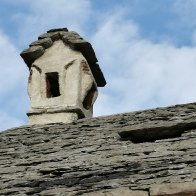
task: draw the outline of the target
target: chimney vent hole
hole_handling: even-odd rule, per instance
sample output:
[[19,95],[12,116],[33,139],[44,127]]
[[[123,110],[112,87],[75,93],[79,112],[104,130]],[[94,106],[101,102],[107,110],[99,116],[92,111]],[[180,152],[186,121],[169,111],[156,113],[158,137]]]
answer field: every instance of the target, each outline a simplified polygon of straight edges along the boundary
[[46,94],[47,98],[57,97],[60,96],[59,83],[59,76],[57,72],[49,72],[51,73],[46,73]]

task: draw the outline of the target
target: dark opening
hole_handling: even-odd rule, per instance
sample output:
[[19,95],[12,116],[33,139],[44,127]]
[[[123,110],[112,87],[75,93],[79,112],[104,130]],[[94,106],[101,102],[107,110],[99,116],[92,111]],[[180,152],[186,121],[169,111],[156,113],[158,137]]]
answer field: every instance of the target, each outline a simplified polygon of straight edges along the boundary
[[47,98],[57,97],[60,96],[59,83],[59,76],[57,72],[52,72],[50,73],[46,73],[46,94]]
[[95,84],[93,84],[89,91],[87,93],[86,97],[84,99],[83,103],[83,107],[87,110],[91,108],[93,101],[94,96],[96,92],[96,88]]
[[134,143],[139,143],[152,142],[156,142],[158,140],[170,139],[175,138],[181,137],[182,133],[181,132],[171,131],[171,133],[168,133],[166,129],[165,133],[163,132],[160,134],[150,133],[146,133],[139,135],[141,134],[133,134],[135,133],[128,135],[122,135],[122,133],[119,133],[120,137],[121,135],[121,140],[123,141],[127,141],[129,140],[133,142]]
[[133,130],[131,130],[119,131],[118,135],[119,134],[121,138],[121,140],[125,141],[129,140],[133,142],[134,143],[154,142],[157,140],[161,140],[173,138],[178,138],[187,130],[195,129],[196,125],[196,123],[194,122],[185,123],[187,122],[183,123],[175,124],[170,126],[164,125],[148,127],[146,124],[146,128],[144,127]]

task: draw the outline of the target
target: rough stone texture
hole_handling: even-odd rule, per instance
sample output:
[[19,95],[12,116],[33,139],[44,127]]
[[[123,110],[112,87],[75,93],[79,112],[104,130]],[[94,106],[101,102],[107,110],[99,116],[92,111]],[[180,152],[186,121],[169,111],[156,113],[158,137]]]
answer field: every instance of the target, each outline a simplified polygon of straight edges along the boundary
[[[31,51],[35,50],[34,46],[39,46],[46,49],[52,46],[54,42],[60,39],[64,41],[64,43],[74,50],[81,52],[82,54],[86,59],[94,76],[96,82],[99,87],[102,87],[106,85],[106,81],[102,72],[98,64],[97,63],[97,59],[94,51],[90,43],[86,41],[77,33],[73,31],[68,31],[68,29],[66,28],[59,28],[55,29],[52,29],[43,34],[38,37],[38,41],[36,41],[30,44],[30,48],[26,49],[20,54],[23,59],[29,68],[31,67],[34,61],[42,55],[44,54],[44,50],[40,52],[40,48],[36,50],[36,53]],[[40,54],[38,55],[35,54]]]
[[31,113],[29,117],[29,125],[39,124],[54,123],[60,122],[69,123],[73,122],[75,120],[79,119],[78,114],[77,112],[68,112],[65,108],[64,112],[58,111],[58,110],[54,112],[50,113],[46,113],[42,112],[37,114],[33,114]]
[[[189,104],[151,110],[128,113],[111,116],[79,120],[69,124],[52,124],[41,126],[25,126],[13,129],[0,133],[0,195],[76,195],[100,193],[101,194],[106,192],[115,195],[115,190],[134,191],[142,191],[151,195],[156,195],[155,187],[165,186],[168,184],[185,183],[192,191],[196,177],[196,128],[195,124],[196,120],[196,103]],[[139,131],[134,131],[134,137],[141,136],[141,130],[146,130],[142,133],[148,136],[148,140],[152,134],[153,139],[147,142],[145,137],[136,142],[132,142],[133,135],[128,134],[122,137],[118,134],[135,128]],[[176,134],[162,138],[157,138],[154,136],[164,129],[176,132],[180,128],[180,135]],[[151,129],[145,129],[146,126],[153,127],[153,133]],[[182,195],[181,193],[173,194],[173,196]],[[175,125],[175,129],[169,127]]]
[[163,196],[161,195],[168,196],[195,196],[196,194],[196,182],[192,182],[187,183],[177,183],[169,184],[153,185],[150,189],[150,196]]
[[38,38],[39,40],[42,39],[47,38],[51,38],[53,42],[59,40],[61,37],[59,33],[60,32],[48,32],[50,33],[45,33],[39,36]]
[[109,190],[105,190],[91,193],[83,194],[85,196],[149,196],[147,191],[132,191],[128,188],[122,188],[124,187],[116,189]]
[[46,49],[52,46],[53,42],[51,38],[45,38],[41,39],[32,43],[29,45],[30,47],[40,45]]
[[[138,143],[142,141],[145,142],[151,141],[155,141],[159,139],[164,139],[170,137],[170,138],[175,137],[180,137],[183,132],[192,128],[195,128],[196,126],[196,121],[191,119],[183,119],[185,120],[178,119],[180,120],[172,121],[164,121],[157,124],[156,120],[155,122],[152,121],[134,125],[133,126],[128,128],[121,131],[119,131],[119,136],[120,134],[121,138],[126,140],[129,139],[133,142],[134,142]],[[156,131],[159,130],[159,132]]]
[[51,29],[47,31],[47,33],[60,31],[64,31],[67,32],[69,30],[66,28],[54,28],[56,29]]
[[44,48],[42,46],[36,45],[38,46],[32,46],[29,48],[24,50],[21,54],[21,56],[24,60],[27,65],[31,65],[35,60],[44,54]]

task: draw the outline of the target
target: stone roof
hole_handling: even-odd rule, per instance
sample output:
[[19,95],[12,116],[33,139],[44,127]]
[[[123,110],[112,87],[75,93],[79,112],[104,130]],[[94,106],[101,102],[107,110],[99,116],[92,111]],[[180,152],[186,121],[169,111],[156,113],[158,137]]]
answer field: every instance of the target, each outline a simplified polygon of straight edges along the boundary
[[77,33],[73,31],[68,31],[68,29],[66,28],[59,28],[57,29],[52,29],[43,34],[39,36],[37,41],[33,42],[29,45],[29,48],[22,51],[20,55],[23,59],[29,68],[30,68],[33,62],[38,58],[43,55],[46,49],[50,48],[53,44],[53,42],[58,40],[60,39],[67,45],[72,49],[75,50],[80,51],[86,59],[89,65],[94,76],[96,82],[99,87],[102,87],[106,85],[106,81],[102,72],[98,64],[97,65],[98,60],[97,59],[94,51],[90,43],[85,40]]
[[[84,119],[76,121],[70,124],[54,124],[29,126],[25,126],[5,131],[0,134],[0,195],[94,195],[126,195],[149,196],[168,195],[172,193],[177,196],[181,190],[181,195],[196,195],[195,181],[196,177],[196,103],[179,105],[170,107],[115,115],[89,119]],[[187,189],[190,194],[187,194]]]

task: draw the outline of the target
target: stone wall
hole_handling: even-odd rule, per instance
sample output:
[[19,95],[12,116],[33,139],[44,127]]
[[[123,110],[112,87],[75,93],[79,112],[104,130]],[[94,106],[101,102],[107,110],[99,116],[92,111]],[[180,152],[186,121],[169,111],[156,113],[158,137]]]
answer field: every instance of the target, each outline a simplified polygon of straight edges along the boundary
[[13,129],[0,133],[0,195],[111,195],[133,195],[142,196],[149,195],[153,196],[164,195],[196,195],[195,191],[196,167],[196,103],[189,104],[151,110],[120,114],[111,116],[79,120],[69,124],[52,124],[41,126],[25,126]]

